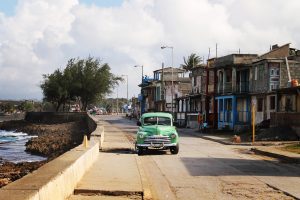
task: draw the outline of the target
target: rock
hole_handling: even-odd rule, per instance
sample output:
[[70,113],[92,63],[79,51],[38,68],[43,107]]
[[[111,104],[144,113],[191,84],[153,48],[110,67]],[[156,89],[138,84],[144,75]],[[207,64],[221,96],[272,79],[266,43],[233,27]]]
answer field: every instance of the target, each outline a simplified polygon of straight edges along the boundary
[[0,188],[10,183],[12,181],[8,178],[0,178]]
[[30,135],[36,135],[39,137],[31,138],[26,144],[26,151],[30,152],[30,153],[49,157],[47,161],[35,162],[27,162],[17,163],[6,162],[0,159],[0,188],[16,180],[37,169],[48,161],[53,159],[57,157],[67,151],[73,148],[82,142],[84,133],[85,134],[89,131],[86,123],[82,121],[48,125],[46,124],[36,124],[27,122],[23,120],[17,121],[8,121],[0,123],[0,129],[7,130],[15,130],[26,133]]
[[232,139],[232,142],[235,143],[241,143],[241,139],[240,136],[234,135]]

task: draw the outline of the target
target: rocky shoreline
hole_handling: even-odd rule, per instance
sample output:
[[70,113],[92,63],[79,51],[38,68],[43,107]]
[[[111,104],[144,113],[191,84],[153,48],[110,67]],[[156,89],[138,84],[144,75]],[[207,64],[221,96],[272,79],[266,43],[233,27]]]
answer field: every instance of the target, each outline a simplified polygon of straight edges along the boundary
[[0,159],[0,188],[18,179],[35,170],[47,162],[57,157],[67,151],[77,146],[82,143],[83,137],[86,134],[88,134],[88,129],[87,125],[84,121],[80,121],[57,124],[40,124],[32,123],[22,120],[18,120],[14,121],[6,121],[0,123],[0,129],[9,131],[13,130],[15,131],[27,133],[28,135],[32,135],[39,136],[29,140],[26,144],[26,151],[36,155],[44,156],[48,158],[46,161],[34,162],[25,162],[17,163],[7,162]]

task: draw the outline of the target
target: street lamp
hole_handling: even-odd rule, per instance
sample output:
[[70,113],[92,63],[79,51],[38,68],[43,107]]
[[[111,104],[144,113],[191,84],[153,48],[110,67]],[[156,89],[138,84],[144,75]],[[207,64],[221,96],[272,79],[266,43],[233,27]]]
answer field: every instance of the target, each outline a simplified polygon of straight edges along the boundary
[[116,102],[117,106],[116,104],[117,109],[116,110],[118,116],[119,112],[118,114],[119,109],[118,96],[118,85],[117,87],[117,104]]
[[143,77],[143,65],[136,65],[133,67],[141,67],[142,69],[142,75],[141,90],[141,96],[142,100],[141,98],[140,110],[140,114],[144,113],[143,112],[143,108],[142,110],[144,102],[142,92]]
[[128,92],[128,75],[122,75],[120,76],[125,76],[126,77],[127,87],[127,106],[129,106]]
[[172,95],[171,99],[172,97],[171,102],[172,112],[172,116],[174,114],[173,111],[173,99],[174,93],[173,78],[173,47],[171,46],[162,46],[161,49],[163,49],[167,48],[171,49],[172,56],[172,60],[171,73],[172,73],[171,76],[172,76],[171,81],[171,97]]
[[141,65],[136,65],[133,67],[141,67],[142,69],[142,82],[140,83],[143,83],[143,65],[139,66]]

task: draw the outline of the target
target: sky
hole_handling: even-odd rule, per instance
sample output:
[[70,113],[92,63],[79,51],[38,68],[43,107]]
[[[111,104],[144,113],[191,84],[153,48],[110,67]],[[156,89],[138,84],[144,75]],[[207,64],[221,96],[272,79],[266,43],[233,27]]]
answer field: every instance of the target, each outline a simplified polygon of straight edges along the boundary
[[[174,67],[179,67],[183,62],[183,58],[194,52],[206,60],[211,49],[210,57],[214,57],[216,53],[216,43],[218,56],[240,52],[262,54],[268,51],[271,45],[291,43],[292,47],[300,49],[300,27],[299,23],[300,15],[300,0],[253,0],[249,1],[241,0],[97,0],[1,0],[0,7],[0,99],[35,99],[40,100],[44,97],[39,86],[43,80],[41,75],[52,73],[56,68],[64,69],[69,58],[86,58],[91,55],[110,65],[112,72],[117,75],[128,75],[129,97],[138,96],[142,71],[141,68],[134,68],[135,65],[144,66],[144,75],[153,76],[153,71],[161,67],[163,62],[167,68],[172,65],[172,58],[171,49],[160,49],[161,45],[173,47],[174,57]],[[126,97],[126,80],[117,87],[109,97]]]

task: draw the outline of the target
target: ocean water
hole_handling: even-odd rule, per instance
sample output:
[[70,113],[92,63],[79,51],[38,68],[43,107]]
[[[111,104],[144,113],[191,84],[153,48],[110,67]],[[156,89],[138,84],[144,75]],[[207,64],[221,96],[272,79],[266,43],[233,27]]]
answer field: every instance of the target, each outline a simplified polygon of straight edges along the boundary
[[29,136],[28,134],[20,132],[8,131],[0,130],[0,163],[4,161],[8,161],[16,163],[22,162],[26,162],[41,161],[47,159],[47,158],[40,156],[33,155],[29,153],[25,152],[26,146],[25,148],[25,143],[31,138],[37,136]]

